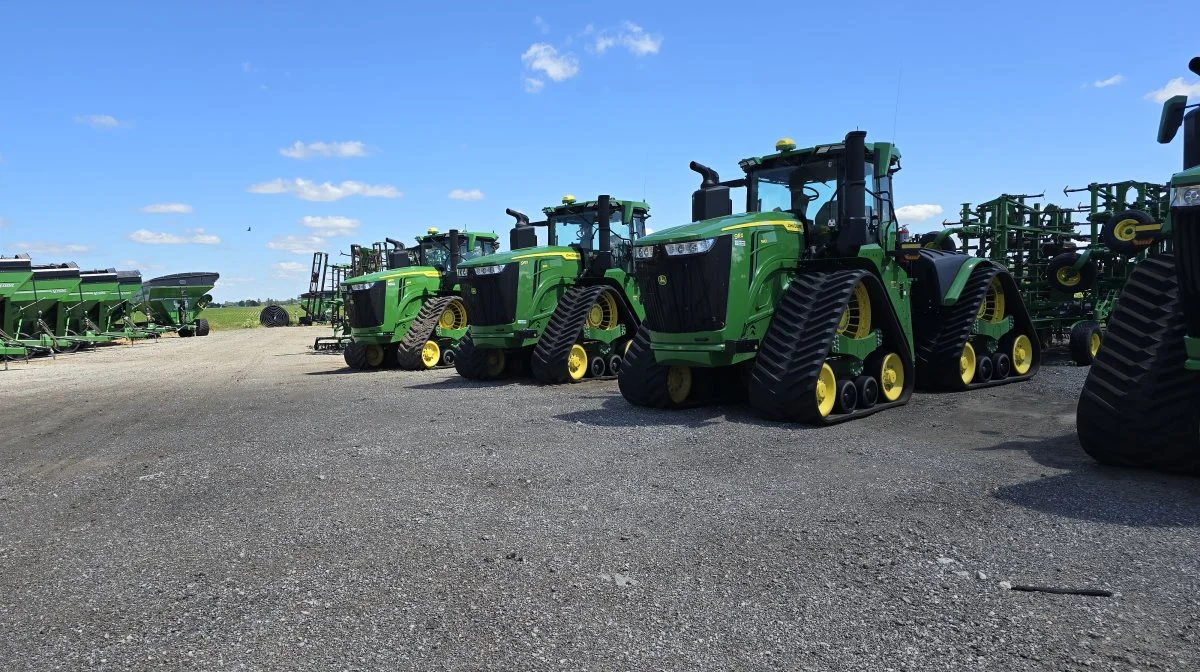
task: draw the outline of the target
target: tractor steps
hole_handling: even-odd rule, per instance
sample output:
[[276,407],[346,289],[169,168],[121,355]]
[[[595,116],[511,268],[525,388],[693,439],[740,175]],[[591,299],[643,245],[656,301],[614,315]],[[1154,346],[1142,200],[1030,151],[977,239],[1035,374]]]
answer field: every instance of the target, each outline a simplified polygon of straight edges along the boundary
[[1087,376],[1077,406],[1077,432],[1083,451],[1102,464],[1180,472],[1200,472],[1200,374],[1183,368],[1187,358],[1184,343],[1187,325],[1173,256],[1153,255],[1140,262],[1130,275],[1117,308],[1109,318],[1106,336]]
[[[830,354],[842,314],[848,307],[856,284],[862,280],[871,295],[872,313],[884,317],[885,343],[904,343],[894,312],[886,307],[883,289],[876,277],[860,269],[830,272],[801,272],[793,279],[776,308],[750,374],[748,389],[749,402],[761,416],[774,420],[828,425],[867,416],[882,410],[907,403],[912,384],[905,381],[903,394],[896,401],[881,401],[870,407],[855,409],[847,413],[832,412],[823,418],[818,408],[816,392],[819,375]],[[906,361],[906,381],[912,380],[912,363]],[[907,360],[906,348],[893,345],[893,349]]]
[[424,303],[405,334],[396,347],[396,361],[399,368],[406,370],[425,370],[429,368],[444,368],[451,364],[440,364],[434,367],[427,367],[422,358],[422,351],[425,345],[432,337],[442,314],[456,298],[452,296],[430,298]]
[[542,383],[554,384],[571,381],[568,371],[568,361],[572,346],[577,343],[584,326],[589,311],[606,287],[594,285],[590,286],[575,286],[568,289],[560,299],[533,351],[531,359],[531,370],[535,379]]

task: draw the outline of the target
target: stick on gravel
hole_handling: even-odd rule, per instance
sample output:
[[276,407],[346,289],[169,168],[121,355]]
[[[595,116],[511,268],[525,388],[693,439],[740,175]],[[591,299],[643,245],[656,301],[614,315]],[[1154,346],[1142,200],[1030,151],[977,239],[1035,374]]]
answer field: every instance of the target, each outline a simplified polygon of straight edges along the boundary
[[1110,591],[1098,589],[1081,589],[1038,586],[1014,585],[1011,590],[1030,592],[1042,592],[1058,594],[1067,594],[1087,596],[1110,597],[1114,594]]

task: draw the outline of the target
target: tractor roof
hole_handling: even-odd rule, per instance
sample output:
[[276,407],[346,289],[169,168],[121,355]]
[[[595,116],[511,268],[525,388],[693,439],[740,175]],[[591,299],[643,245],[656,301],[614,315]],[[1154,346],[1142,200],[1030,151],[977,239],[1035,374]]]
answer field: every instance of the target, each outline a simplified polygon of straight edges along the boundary
[[[844,142],[831,143],[804,148],[796,148],[794,141],[789,138],[783,138],[776,142],[776,153],[755,157],[750,157],[739,161],[739,166],[747,173],[758,168],[770,168],[796,165],[827,154],[831,155],[840,154],[845,148]],[[873,154],[886,156],[888,165],[900,159],[900,151],[894,144],[882,142],[866,143],[867,151]]]
[[[449,232],[441,232],[434,228],[430,228],[425,235],[416,236],[416,240],[420,243],[435,240],[444,240],[448,238]],[[464,231],[459,232],[459,236],[473,236],[480,239],[499,240],[499,235],[493,232]]]
[[[598,206],[598,201],[594,200],[580,202],[575,200],[574,196],[569,194],[564,196],[560,205],[544,207],[542,211],[546,216],[557,215],[576,214],[595,210]],[[629,204],[636,210],[649,211],[649,205],[641,201],[625,200],[610,198],[610,206],[615,209]]]

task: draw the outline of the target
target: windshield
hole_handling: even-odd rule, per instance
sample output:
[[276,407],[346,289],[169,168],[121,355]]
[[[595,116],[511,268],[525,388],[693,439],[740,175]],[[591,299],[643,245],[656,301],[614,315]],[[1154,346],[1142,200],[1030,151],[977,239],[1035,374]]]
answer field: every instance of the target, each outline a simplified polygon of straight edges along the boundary
[[[576,246],[584,250],[590,250],[596,248],[598,229],[596,222],[598,213],[594,210],[589,210],[577,213],[565,213],[552,215],[548,220],[554,225],[557,244]],[[629,232],[622,230],[622,210],[615,209],[611,212],[610,221],[611,232],[617,236]]]
[[820,215],[822,219],[836,217],[834,196],[837,188],[837,163],[832,160],[824,159],[796,166],[788,166],[758,171],[751,176],[757,183],[758,202],[755,209],[759,212],[773,212],[790,211],[803,219],[812,222]]
[[[422,241],[420,248],[423,265],[445,270],[449,265],[449,236],[442,235]],[[467,248],[468,240],[465,236],[460,236],[459,252],[463,260],[479,256],[479,250],[473,251]]]

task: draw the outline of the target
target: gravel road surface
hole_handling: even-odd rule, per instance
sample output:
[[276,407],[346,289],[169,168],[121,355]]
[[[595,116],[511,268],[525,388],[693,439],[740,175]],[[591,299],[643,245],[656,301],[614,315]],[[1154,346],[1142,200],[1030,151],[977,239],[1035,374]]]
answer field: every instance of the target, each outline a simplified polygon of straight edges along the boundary
[[[627,406],[611,380],[550,388],[527,383],[471,383],[450,372],[349,372],[338,355],[308,349],[321,327],[216,332],[206,338],[170,338],[14,365],[0,380],[0,670],[659,670],[1200,670],[1200,480],[1098,467],[1077,448],[1073,406],[1087,369],[1050,364],[1031,382],[954,395],[917,395],[908,406],[823,430],[764,423],[739,406],[659,413]],[[1101,589],[1108,597],[1017,591],[1011,585]]]

